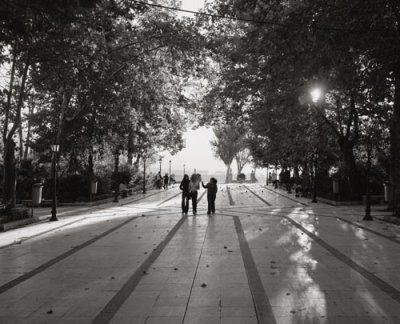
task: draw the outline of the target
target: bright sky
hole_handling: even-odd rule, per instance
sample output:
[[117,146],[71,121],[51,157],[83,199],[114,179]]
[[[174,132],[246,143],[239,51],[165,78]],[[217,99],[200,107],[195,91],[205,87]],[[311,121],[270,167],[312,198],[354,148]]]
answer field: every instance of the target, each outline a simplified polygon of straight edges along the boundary
[[226,168],[223,162],[215,157],[209,141],[215,137],[211,128],[202,127],[195,130],[189,129],[184,135],[186,146],[183,150],[172,156],[167,152],[162,153],[163,157],[162,166],[163,173],[168,172],[169,160],[171,160],[171,164],[172,174],[174,170],[183,172],[183,165],[185,164],[186,173],[192,174],[195,168],[198,172],[203,171],[213,172],[218,171],[225,171]]
[[[163,157],[162,168],[162,173],[168,172],[169,166],[169,160],[171,160],[171,165],[172,173],[183,173],[184,163],[186,173],[191,174],[195,168],[197,172],[206,171],[211,172],[220,171],[226,171],[226,168],[223,162],[215,157],[209,141],[215,137],[211,128],[202,127],[195,130],[189,129],[184,135],[184,139],[186,146],[183,150],[173,156],[172,156],[167,152],[162,153]],[[193,11],[197,11],[204,8],[204,0],[182,0],[182,9]],[[194,16],[188,13],[179,13],[183,16]]]
[[[198,11],[199,9],[203,9],[205,0],[182,0],[182,4],[181,9],[183,9],[193,11]],[[191,14],[186,14],[189,15]]]
[[[226,166],[220,159],[216,158],[214,153],[211,148],[210,141],[214,138],[214,134],[211,128],[201,127],[195,130],[189,129],[184,135],[184,139],[186,144],[184,149],[172,157],[167,151],[160,154],[163,156],[162,165],[162,174],[167,173],[169,169],[169,160],[171,160],[171,173],[182,174],[184,166],[187,174],[192,174],[195,168],[197,172],[203,173],[226,172]],[[182,9],[193,11],[197,11],[204,8],[204,0],[182,0]],[[234,175],[236,175],[236,164],[234,161],[231,166]],[[251,173],[251,166],[246,166],[244,170],[245,173]],[[157,173],[160,164],[157,162],[153,167]],[[194,15],[186,13],[181,13],[181,14],[189,17]]]

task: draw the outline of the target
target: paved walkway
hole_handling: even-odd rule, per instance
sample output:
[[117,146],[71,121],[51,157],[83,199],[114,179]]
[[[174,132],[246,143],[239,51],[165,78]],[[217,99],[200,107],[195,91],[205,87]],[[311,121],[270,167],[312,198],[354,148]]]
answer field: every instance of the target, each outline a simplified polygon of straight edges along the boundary
[[[135,198],[88,208],[60,209],[60,222],[45,222],[0,234],[0,323],[147,323],[230,323],[400,323],[400,227],[378,220],[370,222],[363,221],[363,207],[334,207],[322,204],[310,204],[309,200],[256,185],[221,185],[217,198],[217,214],[211,217],[206,216],[206,196],[201,191],[197,216],[181,214],[179,188],[150,193],[139,200]],[[375,208],[372,215],[383,217],[385,212]]]

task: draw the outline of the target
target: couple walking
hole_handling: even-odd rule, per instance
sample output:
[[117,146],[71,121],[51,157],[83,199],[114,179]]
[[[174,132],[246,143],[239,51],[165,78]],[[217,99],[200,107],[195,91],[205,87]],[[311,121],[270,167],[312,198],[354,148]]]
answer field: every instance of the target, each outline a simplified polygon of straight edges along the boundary
[[189,181],[189,177],[186,173],[180,185],[180,189],[182,190],[182,213],[187,215],[189,208],[189,201],[191,198],[192,202],[193,215],[197,215],[197,203],[198,191],[200,188],[200,181],[202,186],[207,189],[208,212],[207,213],[209,216],[211,213],[215,214],[215,204],[216,194],[218,190],[217,185],[217,181],[215,178],[211,178],[209,184],[208,182],[205,186],[201,179],[201,174],[194,174],[193,173]]

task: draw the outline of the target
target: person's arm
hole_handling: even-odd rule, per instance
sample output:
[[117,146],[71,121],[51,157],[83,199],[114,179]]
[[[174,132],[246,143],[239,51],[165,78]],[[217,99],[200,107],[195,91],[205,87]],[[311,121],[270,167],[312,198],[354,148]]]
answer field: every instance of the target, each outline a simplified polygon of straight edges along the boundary
[[207,188],[206,184],[205,186],[202,180],[201,183],[203,188]]

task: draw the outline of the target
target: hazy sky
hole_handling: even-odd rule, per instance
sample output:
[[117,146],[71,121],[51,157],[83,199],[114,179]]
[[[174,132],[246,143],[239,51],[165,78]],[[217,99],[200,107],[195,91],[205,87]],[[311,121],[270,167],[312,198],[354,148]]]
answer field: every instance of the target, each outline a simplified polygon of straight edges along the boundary
[[163,153],[164,156],[162,164],[164,172],[168,172],[169,162],[167,161],[171,160],[171,170],[183,170],[183,163],[186,167],[186,172],[192,173],[194,169],[199,170],[213,172],[227,170],[223,162],[216,159],[210,145],[210,141],[214,136],[211,128],[202,127],[195,130],[189,130],[184,134],[184,138],[186,145],[184,149],[172,157],[167,151]]
[[203,8],[204,4],[204,0],[182,0],[182,9],[194,11],[198,11],[198,10]]
[[[192,173],[195,169],[198,171],[207,171],[211,173],[218,171],[226,172],[226,167],[222,161],[216,158],[211,148],[210,141],[214,138],[214,134],[211,128],[201,127],[195,130],[189,129],[184,135],[185,145],[186,147],[181,151],[172,157],[167,151],[160,154],[163,156],[162,165],[162,174],[168,172],[169,168],[169,160],[171,160],[171,166],[172,172],[181,173],[183,172],[183,166],[185,163],[185,169],[188,174]],[[182,9],[197,11],[203,8],[204,4],[204,0],[182,0]],[[158,171],[159,167],[159,162],[152,166],[154,171]],[[231,166],[233,170],[234,176],[236,173],[236,165],[234,161]],[[251,167],[247,166],[244,170],[247,174],[251,172]],[[189,16],[191,14],[184,14]]]
[[[163,157],[162,167],[163,173],[168,172],[169,164],[169,160],[171,160],[171,169],[174,170],[183,172],[183,165],[185,164],[186,173],[192,173],[194,169],[199,170],[206,170],[210,172],[221,171],[225,171],[226,168],[223,162],[215,158],[211,148],[210,141],[214,136],[211,128],[202,127],[195,130],[190,129],[185,133],[184,138],[187,147],[185,148],[174,156],[172,156],[167,152],[162,153]],[[204,4],[204,0],[182,0],[182,9],[197,11],[203,8]],[[187,16],[191,14],[183,14]]]

